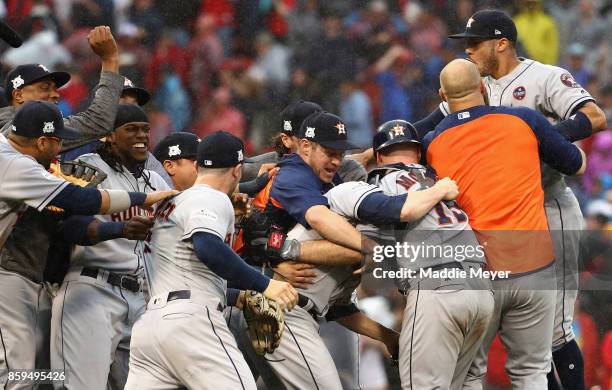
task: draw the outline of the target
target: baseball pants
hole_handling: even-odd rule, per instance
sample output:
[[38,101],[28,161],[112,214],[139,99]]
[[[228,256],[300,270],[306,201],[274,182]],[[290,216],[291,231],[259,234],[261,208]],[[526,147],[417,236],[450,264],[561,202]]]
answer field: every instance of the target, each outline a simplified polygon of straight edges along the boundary
[[285,314],[285,330],[279,346],[274,353],[265,355],[272,369],[287,389],[294,389],[303,390],[307,389],[328,390],[342,390],[342,385],[335,364],[325,344],[319,334],[319,324],[307,311],[297,306],[291,311]]
[[332,357],[338,372],[343,389],[348,390],[357,390],[361,388],[359,382],[359,335],[334,321],[329,321],[323,320],[319,322],[320,328],[319,333],[323,341]]
[[448,278],[444,280],[423,280],[407,294],[400,338],[399,367],[402,388],[410,390],[453,389],[462,389],[470,366],[481,345],[493,312],[494,300],[489,280],[469,280]]
[[464,389],[482,389],[487,367],[487,356],[491,343],[498,332],[508,355],[505,369],[512,382],[513,389],[547,390],[547,374],[550,370],[551,361],[552,327],[554,322],[556,286],[555,267],[552,265],[532,273],[513,278],[493,280],[494,298],[494,308],[492,317],[482,343],[468,372]]
[[545,209],[554,247],[557,283],[556,303],[552,347],[553,351],[558,350],[575,338],[572,327],[575,303],[578,295],[580,243],[584,226],[584,220],[577,200],[571,190],[566,187],[562,192],[553,197],[545,199]]
[[246,389],[252,390],[256,389],[254,378],[238,347],[236,342],[226,323],[219,300],[195,296],[192,290],[190,299],[179,299],[168,301],[168,294],[153,296],[149,302],[146,313],[134,324],[131,346],[129,374],[125,390],[145,390],[176,389],[180,388],[225,390]]
[[65,370],[67,378],[65,382],[55,387],[60,389],[91,390],[107,390],[107,384],[113,389],[123,389],[128,373],[128,368],[131,331],[133,324],[144,313],[145,301],[142,292],[134,292],[106,283],[101,273],[97,279],[81,275],[81,268],[69,270],[53,303],[51,334],[51,368]]
[[34,282],[13,272],[0,269],[0,387],[7,390],[20,389],[32,389],[33,385],[25,383],[17,383],[9,381],[9,370],[37,369],[49,369],[49,335],[51,308],[51,298],[43,284]]

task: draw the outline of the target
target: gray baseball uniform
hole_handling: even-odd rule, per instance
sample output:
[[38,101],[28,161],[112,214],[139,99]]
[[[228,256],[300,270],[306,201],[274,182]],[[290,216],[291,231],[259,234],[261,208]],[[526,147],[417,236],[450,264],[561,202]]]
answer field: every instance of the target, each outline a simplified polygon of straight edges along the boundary
[[[353,275],[354,266],[318,266],[314,270],[317,274],[312,285],[307,289],[297,289],[300,294],[308,298],[310,302],[306,308],[296,307],[285,316],[286,330],[279,347],[274,353],[266,355],[268,361],[273,370],[286,387],[292,389],[343,389],[333,358],[319,334],[319,323],[331,306],[349,304],[354,291],[360,282],[360,277]],[[347,182],[333,188],[325,194],[329,201],[330,209],[348,219],[356,221],[356,213],[363,199],[369,194],[381,190],[364,182]],[[315,230],[309,230],[298,224],[288,233],[288,237],[304,241],[322,238]]]
[[0,174],[0,338],[2,350],[0,354],[0,382],[4,388],[26,388],[30,385],[15,385],[7,382],[8,369],[22,369],[45,368],[44,364],[48,359],[48,340],[50,297],[42,283],[45,263],[44,259],[15,258],[6,248],[13,243],[11,233],[15,227],[19,227],[22,221],[30,220],[31,215],[44,209],[61,191],[69,183],[50,174],[34,158],[21,154],[12,147],[5,136],[0,134],[0,164],[3,168]]
[[[150,390],[186,387],[192,389],[256,389],[255,381],[228,327],[222,312],[226,299],[226,281],[212,271],[196,257],[191,239],[196,232],[211,233],[228,242],[232,242],[234,231],[234,211],[228,196],[206,185],[196,185],[161,205],[156,217],[145,259],[145,267],[152,297],[145,313],[134,326],[131,348],[129,377],[125,388],[129,390],[140,389]],[[188,297],[179,297],[180,292],[190,291]]]
[[[448,256],[438,252],[428,255],[406,256],[402,254],[396,256],[398,269],[415,271],[415,277],[399,280],[400,289],[407,295],[401,331],[399,363],[402,389],[462,389],[470,365],[480,346],[492,313],[494,303],[490,280],[468,273],[484,268],[485,260],[484,253],[459,257],[451,251]],[[396,230],[395,237],[402,236],[401,241],[412,247],[431,245],[442,248],[476,248],[480,245],[470,227],[467,215],[453,203],[440,202],[422,218],[406,225],[403,230]],[[389,168],[385,177],[374,179],[386,194],[395,195],[422,190],[434,185],[434,180],[427,177],[425,168],[417,163],[402,167]],[[467,274],[437,278],[419,274],[422,270],[454,270],[464,270]]]
[[[556,309],[553,334],[553,350],[559,349],[575,337],[572,328],[574,307],[577,296],[578,284],[578,271],[579,243],[584,225],[583,217],[577,200],[560,173],[543,164],[542,171],[542,180],[545,196],[545,208],[554,246],[557,281]],[[540,112],[552,122],[569,119],[578,105],[595,100],[583,87],[576,83],[568,71],[559,67],[544,64],[528,59],[520,58],[521,62],[513,71],[497,80],[490,76],[483,78],[491,106],[518,106],[531,108]],[[446,116],[449,112],[448,104],[442,103],[439,108]]]
[[[132,325],[145,309],[145,298],[141,288],[143,274],[142,243],[121,238],[107,241],[88,247],[77,246],[72,253],[70,267],[53,302],[51,330],[51,368],[69,370],[69,380],[57,386],[68,389],[106,389],[107,383],[122,389],[127,377],[130,339]],[[157,190],[169,189],[166,183],[156,173],[145,170],[137,179],[124,167],[122,172],[114,171],[98,154],[86,154],[79,158],[85,162],[95,166],[107,173],[107,177],[97,188],[120,189],[128,191],[151,192],[153,187]],[[136,206],[128,210],[110,215],[98,215],[94,217],[102,221],[125,221],[136,215],[145,215],[144,211]],[[151,185],[147,185],[144,175],[148,175]]]

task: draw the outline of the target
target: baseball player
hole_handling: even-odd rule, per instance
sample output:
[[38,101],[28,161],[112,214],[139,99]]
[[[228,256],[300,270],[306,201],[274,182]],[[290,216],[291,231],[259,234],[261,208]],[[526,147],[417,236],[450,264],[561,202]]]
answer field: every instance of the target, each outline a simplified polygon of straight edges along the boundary
[[476,357],[468,378],[474,388],[480,388],[486,367],[486,352],[497,330],[508,351],[507,371],[515,388],[546,389],[546,375],[550,369],[555,282],[554,255],[546,217],[540,171],[533,168],[539,166],[540,159],[565,174],[581,174],[586,167],[584,153],[559,135],[542,115],[533,110],[525,108],[487,107],[484,100],[485,86],[475,65],[467,60],[454,60],[443,69],[440,76],[441,94],[452,112],[426,138],[427,160],[439,175],[456,178],[461,190],[456,202],[469,214],[471,225],[482,245],[486,244],[487,265],[490,270],[510,272],[508,279],[496,279],[492,281],[496,292],[494,313],[481,350]]
[[241,165],[244,160],[242,141],[229,133],[218,131],[202,140],[197,152],[198,178],[194,186],[182,192],[157,211],[146,257],[146,270],[152,296],[147,311],[134,326],[131,348],[130,371],[126,389],[146,389],[184,387],[195,389],[215,387],[237,389],[256,389],[255,382],[222,315],[226,300],[226,282],[232,282],[241,288],[262,292],[267,297],[276,300],[291,309],[297,298],[296,292],[288,283],[271,280],[245,264],[229,247],[234,232],[234,214],[228,195],[234,192],[241,175]]
[[[398,269],[415,271],[416,277],[399,279],[399,287],[406,297],[399,349],[399,360],[402,389],[462,389],[472,361],[480,346],[493,311],[494,303],[490,279],[466,274],[469,271],[483,269],[485,264],[484,251],[478,251],[479,245],[475,235],[470,227],[468,216],[453,202],[441,201],[430,207],[424,217],[414,219],[413,223],[396,228],[395,235],[402,242],[414,247],[431,244],[453,248],[472,247],[472,255],[460,253],[454,256],[420,255],[415,257],[397,256]],[[431,187],[434,182],[427,168],[417,163],[421,160],[420,146],[417,131],[411,123],[401,120],[392,120],[379,127],[373,141],[378,168],[370,172],[370,183],[376,183],[386,194],[395,195],[408,193],[412,196],[423,195],[423,189]],[[450,276],[446,278],[419,277],[422,270],[457,270],[466,271],[465,275]],[[451,198],[446,197],[442,200],[452,200],[456,194]]]
[[[571,142],[588,137],[595,132],[603,130],[607,127],[605,115],[588,92],[578,84],[567,70],[517,56],[515,46],[517,39],[517,30],[511,18],[503,12],[495,10],[479,11],[469,19],[464,33],[449,36],[451,38],[464,40],[469,60],[476,64],[484,81],[489,104],[495,106],[511,106],[526,107],[537,110],[555,124],[555,129]],[[572,329],[574,308],[578,287],[578,264],[580,233],[583,228],[583,218],[577,200],[559,172],[544,166],[542,173],[547,221],[553,237],[558,279],[557,301],[553,337],[553,359],[563,387],[576,390],[584,389],[583,360]],[[440,108],[445,115],[449,113],[447,105],[442,104]],[[552,370],[548,381],[555,379]]]
[[[103,137],[111,131],[124,80],[118,73],[118,49],[109,27],[100,26],[91,30],[88,38],[91,48],[100,58],[102,62],[102,71],[93,101],[86,111],[65,118],[66,124],[78,131],[79,136],[72,140],[67,140],[62,146],[62,150],[67,150]],[[18,107],[31,100],[42,100],[55,103],[59,101],[60,95],[57,89],[69,81],[70,75],[65,72],[50,72],[45,66],[38,64],[18,65],[8,73],[5,80],[5,91],[11,106],[0,109],[0,125],[5,136],[10,132],[10,125]]]
[[[268,153],[251,159],[252,163],[244,164],[243,173],[243,179],[254,177],[262,163],[278,163],[279,159],[286,155],[297,152],[299,141],[299,130],[304,119],[313,113],[323,111],[319,105],[313,102],[299,100],[288,105],[281,113],[281,130],[274,140],[275,152]],[[357,334],[333,322],[324,322],[320,323],[320,332],[333,358],[340,375],[344,388],[359,388],[358,378],[359,342]],[[277,264],[274,270],[277,274],[281,275],[295,287],[305,287],[312,282],[313,273],[311,264],[300,262],[285,261]],[[345,181],[355,181],[366,180],[366,170],[354,160],[343,158],[337,173]],[[273,180],[270,180],[266,188],[254,197],[253,206],[263,210],[268,202]],[[251,354],[258,371],[269,371],[267,363]],[[264,373],[265,382],[271,387],[272,376]]]
[[197,178],[197,167],[195,161],[200,140],[195,134],[184,132],[177,132],[169,135],[160,141],[156,146],[153,152],[155,159],[161,163],[166,172],[172,180],[172,184],[175,189],[182,191],[191,187]]
[[[127,378],[130,336],[132,325],[145,309],[145,299],[142,290],[143,267],[142,246],[126,239],[119,238],[88,247],[77,246],[72,253],[70,267],[53,303],[51,331],[51,368],[69,370],[70,378],[57,386],[69,389],[105,389],[107,382],[122,389]],[[148,192],[168,188],[165,182],[155,173],[142,168],[148,152],[149,123],[145,112],[137,105],[123,104],[118,107],[114,126],[115,130],[97,150],[98,154],[87,154],[80,157],[82,161],[97,167],[107,173],[107,178],[97,187],[107,190],[121,189]],[[145,210],[134,207],[120,213],[108,213],[95,216],[102,221],[126,221],[135,216],[145,216]]]
[[[8,370],[44,368],[45,351],[48,347],[49,319],[44,312],[46,307],[50,306],[50,298],[42,284],[46,258],[46,251],[58,222],[44,210],[49,206],[60,208],[68,214],[94,214],[100,212],[118,212],[137,205],[149,205],[171,194],[149,194],[120,191],[102,191],[77,186],[49,173],[46,169],[59,151],[63,139],[79,136],[74,130],[66,127],[57,106],[45,102],[33,101],[23,105],[14,119],[11,132],[7,137],[0,135],[0,158],[3,169],[0,175],[0,287],[0,339],[2,343],[0,354],[0,382],[4,388],[17,388],[30,386],[8,382]],[[96,229],[96,225],[86,222],[75,235],[88,233],[82,240],[96,241],[109,238],[108,233],[97,224],[97,231],[89,232],[89,227]],[[33,226],[37,235],[29,234]],[[38,212],[45,215],[44,219],[37,216]],[[37,242],[33,249],[32,242]]]

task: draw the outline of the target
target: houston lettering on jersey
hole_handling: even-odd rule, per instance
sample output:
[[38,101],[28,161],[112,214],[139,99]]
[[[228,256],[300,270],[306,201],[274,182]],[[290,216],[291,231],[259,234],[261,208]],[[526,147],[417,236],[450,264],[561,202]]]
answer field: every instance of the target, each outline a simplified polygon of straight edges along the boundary
[[110,217],[113,222],[120,221],[127,221],[135,216],[151,216],[154,215],[144,210],[138,206],[133,206],[128,209],[121,212],[111,214]]

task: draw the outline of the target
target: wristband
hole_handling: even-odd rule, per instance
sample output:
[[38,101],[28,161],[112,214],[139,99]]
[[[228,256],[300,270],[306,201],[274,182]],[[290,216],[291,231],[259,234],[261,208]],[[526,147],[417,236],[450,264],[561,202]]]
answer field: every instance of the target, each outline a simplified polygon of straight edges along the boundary
[[123,238],[123,231],[126,221],[119,222],[102,222],[97,225],[96,230],[96,234],[98,242],[119,238]]

